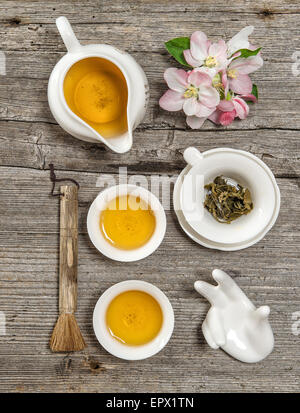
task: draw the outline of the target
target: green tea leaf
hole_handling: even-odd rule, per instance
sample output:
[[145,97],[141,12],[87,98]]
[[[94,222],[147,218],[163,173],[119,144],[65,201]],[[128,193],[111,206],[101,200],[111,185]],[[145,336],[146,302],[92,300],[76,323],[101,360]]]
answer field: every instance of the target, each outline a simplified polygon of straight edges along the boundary
[[255,50],[245,49],[241,49],[234,53],[240,52],[241,54],[233,59],[234,60],[238,59],[239,58],[247,58],[252,56],[256,56],[259,52],[261,49],[261,47]]
[[251,198],[251,194],[248,188],[243,188],[239,183],[233,184],[230,179],[219,176],[214,179],[215,180],[211,183],[204,186],[207,191],[206,197],[204,202],[204,206],[218,222],[229,224],[236,219],[251,212],[253,208],[253,203]]
[[190,38],[186,37],[183,37],[179,38],[175,38],[165,43],[165,46],[169,53],[181,64],[188,67],[191,67],[186,61],[183,54],[183,51],[190,48]]

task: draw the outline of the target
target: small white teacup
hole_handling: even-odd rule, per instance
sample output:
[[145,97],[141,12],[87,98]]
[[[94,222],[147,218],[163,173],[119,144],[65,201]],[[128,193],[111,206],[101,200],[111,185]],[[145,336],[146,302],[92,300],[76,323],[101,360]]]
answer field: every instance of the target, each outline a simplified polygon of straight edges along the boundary
[[[166,216],[163,207],[157,197],[149,191],[144,188],[135,185],[123,184],[108,188],[98,194],[98,195],[91,205],[87,217],[87,226],[89,237],[96,248],[104,255],[116,261],[128,262],[140,260],[152,254],[160,245],[164,237],[166,230]],[[145,244],[138,248],[129,250],[125,250],[115,247],[106,240],[100,228],[100,214],[105,209],[109,202],[117,197],[126,195],[130,195],[139,197],[149,205],[155,217],[156,223],[154,232],[149,240]]]
[[[152,356],[162,350],[168,342],[172,334],[174,327],[174,313],[170,302],[165,294],[158,288],[150,283],[138,280],[130,280],[118,283],[107,289],[100,297],[96,304],[93,315],[93,326],[95,334],[99,342],[108,352],[117,357],[128,360],[141,360]],[[162,309],[163,319],[161,329],[153,340],[143,345],[127,345],[119,341],[110,334],[106,322],[106,313],[109,305],[115,297],[124,292],[134,290],[138,290],[150,294],[158,303]]]

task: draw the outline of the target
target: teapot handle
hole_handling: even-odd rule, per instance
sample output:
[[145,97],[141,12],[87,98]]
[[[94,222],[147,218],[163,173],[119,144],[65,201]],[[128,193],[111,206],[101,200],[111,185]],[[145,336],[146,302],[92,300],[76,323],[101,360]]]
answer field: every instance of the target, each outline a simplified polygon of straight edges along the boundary
[[69,53],[70,52],[77,52],[81,47],[81,46],[75,35],[73,30],[68,20],[65,16],[61,16],[56,19],[56,24],[59,32],[66,47]]

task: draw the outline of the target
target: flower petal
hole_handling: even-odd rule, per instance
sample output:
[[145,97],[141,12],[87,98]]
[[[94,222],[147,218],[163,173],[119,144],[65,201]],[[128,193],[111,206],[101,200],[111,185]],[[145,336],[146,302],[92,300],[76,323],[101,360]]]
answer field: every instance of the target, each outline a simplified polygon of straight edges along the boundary
[[211,121],[216,124],[220,124],[219,118],[222,113],[220,110],[217,109],[207,118]]
[[205,66],[202,66],[192,69],[196,72],[207,74],[212,80],[215,75],[216,75],[217,71],[218,70],[214,68],[210,68]]
[[199,102],[203,104],[208,107],[215,107],[219,104],[220,98],[219,94],[215,88],[211,87],[203,86],[201,85],[198,95]]
[[186,121],[188,125],[189,126],[193,129],[199,129],[203,124],[206,119],[206,117],[188,116],[187,115]]
[[193,58],[199,61],[200,64],[203,64],[208,54],[208,49],[209,43],[206,34],[200,31],[195,31],[192,35],[190,39],[190,47],[191,53]]
[[246,101],[257,102],[257,98],[252,94],[248,94],[246,95],[242,95],[239,97]]
[[236,111],[236,115],[241,119],[245,119],[247,116],[249,112],[249,107],[246,102],[243,99],[236,97],[233,99],[233,103]]
[[208,87],[210,87],[212,84],[212,80],[210,76],[206,73],[197,70],[193,70],[193,71],[189,73],[188,78],[188,83],[198,87],[201,85]]
[[238,50],[241,49],[245,48],[249,48],[249,43],[248,36],[253,32],[254,28],[254,26],[247,26],[234,36],[232,38],[227,44],[227,52],[229,57]]
[[227,48],[226,44],[224,40],[219,40],[218,43],[214,43],[209,47],[209,51],[208,52],[209,56],[214,56],[218,60],[222,59],[222,60],[227,58]]
[[223,85],[224,89],[224,94],[226,97],[229,90],[229,80],[227,76],[227,72],[228,71],[224,70],[220,72],[221,76],[221,81]]
[[224,112],[232,111],[235,108],[232,100],[228,100],[222,99],[224,100],[221,100],[217,108],[221,111]]
[[235,69],[237,70],[239,74],[248,74],[253,72],[257,70],[263,66],[263,59],[258,55],[254,56],[251,56],[247,58],[239,58],[235,60],[230,63],[230,69]]
[[206,106],[199,103],[198,106],[198,110],[196,114],[197,117],[206,117],[206,118],[212,114],[215,110],[215,107],[211,108],[209,108]]
[[221,125],[226,126],[232,123],[236,115],[236,111],[234,110],[232,111],[226,112],[222,112],[219,118],[219,121]]
[[175,91],[179,92],[183,92],[187,87],[187,82],[188,74],[185,70],[181,69],[172,68],[168,68],[164,73],[164,78],[169,88]]
[[251,93],[252,89],[252,82],[249,76],[248,75],[238,74],[239,75],[235,78],[229,80],[230,88],[234,93],[243,95],[247,95]]
[[182,109],[183,108],[184,98],[180,92],[177,92],[169,89],[169,90],[165,92],[163,96],[160,98],[159,103],[160,107],[166,110],[171,111],[177,111]]
[[190,116],[195,115],[198,111],[199,102],[198,101],[196,97],[191,97],[193,98],[186,98],[184,101],[183,105],[183,109],[186,115]]
[[202,63],[197,60],[196,60],[192,57],[191,50],[189,49],[187,49],[183,51],[184,56],[186,61],[190,66],[195,67],[197,67]]

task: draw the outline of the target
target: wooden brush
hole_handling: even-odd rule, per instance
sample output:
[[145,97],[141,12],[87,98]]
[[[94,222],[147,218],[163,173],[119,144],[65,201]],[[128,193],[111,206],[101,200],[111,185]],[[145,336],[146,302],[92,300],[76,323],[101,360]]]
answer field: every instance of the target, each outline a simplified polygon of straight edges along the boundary
[[86,345],[74,315],[77,307],[77,273],[78,251],[78,190],[77,186],[69,185],[65,185],[60,187],[61,194],[60,199],[60,255],[59,282],[59,316],[50,340],[50,347],[53,352],[69,352],[82,350]]

